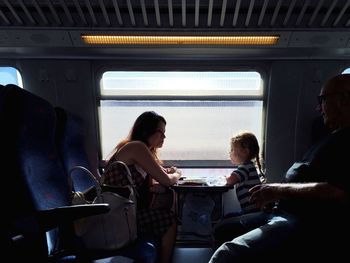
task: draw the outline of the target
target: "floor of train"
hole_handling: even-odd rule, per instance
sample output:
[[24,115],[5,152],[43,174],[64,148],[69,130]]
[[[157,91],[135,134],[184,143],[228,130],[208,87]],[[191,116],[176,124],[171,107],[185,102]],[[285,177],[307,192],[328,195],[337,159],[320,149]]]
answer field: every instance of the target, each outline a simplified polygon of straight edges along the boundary
[[176,247],[175,250],[173,259],[173,263],[194,263],[192,262],[199,263],[208,263],[208,262],[210,258],[213,253],[213,249],[209,247]]
[[[208,247],[179,247],[177,245],[174,251],[173,262],[171,263],[208,263],[208,262],[210,258],[213,253],[213,249]],[[132,263],[133,261],[131,259],[119,256],[115,256],[117,257],[113,257],[94,261],[94,263]]]
[[[182,234],[178,233],[176,245],[174,252],[173,261],[172,263],[208,263],[209,260],[214,251],[213,248],[211,239],[208,237],[204,237],[188,234]],[[94,261],[94,263],[131,263],[134,261],[130,259],[118,256]]]

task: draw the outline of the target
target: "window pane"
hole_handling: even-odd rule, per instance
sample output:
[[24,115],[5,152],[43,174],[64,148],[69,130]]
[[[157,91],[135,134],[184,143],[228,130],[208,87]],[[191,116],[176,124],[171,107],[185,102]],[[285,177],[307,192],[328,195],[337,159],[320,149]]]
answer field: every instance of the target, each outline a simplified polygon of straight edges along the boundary
[[232,96],[236,95],[243,96],[262,96],[262,83],[260,74],[257,72],[134,72],[123,72],[125,71],[115,72],[110,71],[104,73],[101,82],[101,95],[134,96],[140,96],[141,93],[144,96],[175,96],[179,97],[184,96]]
[[105,158],[118,142],[127,136],[136,118],[145,111],[152,110],[165,117],[167,121],[165,142],[159,153],[162,160],[169,161],[178,166],[201,167],[220,167],[231,166],[229,159],[230,138],[233,134],[245,130],[253,132],[257,137],[261,146],[263,135],[263,82],[259,73],[251,71],[241,72],[188,72],[170,71],[166,72],[136,71],[108,71],[103,74],[100,90],[101,95],[100,108],[100,131],[102,158]]
[[127,101],[101,100],[100,117],[100,123],[103,159],[104,159],[120,139],[121,140],[127,136],[136,118],[144,111],[153,110],[167,119],[166,134],[166,138],[163,147],[160,151],[160,156],[162,160],[229,160],[229,140],[232,134],[244,130],[248,130],[254,133],[261,143],[262,137],[262,119],[263,105],[262,101],[193,101],[173,101],[168,100],[162,101]]
[[18,70],[12,67],[0,67],[0,83],[1,85],[14,84],[20,86],[18,87],[23,87],[22,80],[21,76]]
[[341,73],[344,74],[350,74],[350,68],[348,68],[346,69]]

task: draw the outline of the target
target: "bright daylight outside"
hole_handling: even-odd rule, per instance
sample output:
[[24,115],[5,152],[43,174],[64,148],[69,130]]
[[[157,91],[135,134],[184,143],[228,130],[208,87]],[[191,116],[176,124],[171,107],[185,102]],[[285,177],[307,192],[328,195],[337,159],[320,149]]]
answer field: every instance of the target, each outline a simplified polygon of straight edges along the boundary
[[101,95],[99,112],[100,130],[100,136],[102,148],[102,158],[106,158],[108,154],[119,141],[127,136],[135,120],[142,112],[152,110],[163,116],[167,120],[166,137],[163,147],[160,151],[160,157],[167,163],[185,167],[198,167],[203,166],[220,168],[231,167],[229,159],[229,141],[232,134],[247,130],[255,134],[262,146],[263,128],[263,83],[259,72],[133,72],[108,71],[104,73],[101,82],[100,91]]
[[0,83],[1,85],[14,84],[20,86],[18,87],[23,87],[22,80],[21,76],[17,69],[16,69],[12,67],[0,67]]

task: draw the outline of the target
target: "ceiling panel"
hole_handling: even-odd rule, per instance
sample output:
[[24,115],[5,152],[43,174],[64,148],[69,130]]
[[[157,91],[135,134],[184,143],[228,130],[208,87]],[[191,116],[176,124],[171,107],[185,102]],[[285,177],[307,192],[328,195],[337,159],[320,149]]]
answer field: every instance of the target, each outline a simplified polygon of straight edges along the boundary
[[[217,56],[225,57],[234,56],[242,58],[261,57],[292,58],[303,57],[350,58],[350,0],[0,0],[0,56],[31,56],[43,54],[47,56],[59,56],[66,54],[73,56],[86,54],[87,57],[102,55],[108,57],[115,54],[124,55],[141,53],[147,56],[156,54],[195,55],[206,57]],[[172,35],[171,34],[189,35],[278,34],[280,38],[277,45],[269,47],[253,46],[214,47],[210,46],[195,47],[191,46],[147,47],[137,47],[109,46],[102,49],[98,46],[89,47],[81,41],[80,35],[91,33]]]
[[56,27],[60,28],[111,29],[117,31],[132,30],[139,31],[161,31],[194,32],[219,31],[280,30],[318,30],[341,29],[349,29],[350,19],[350,0],[0,0],[0,27],[7,28],[49,28]]

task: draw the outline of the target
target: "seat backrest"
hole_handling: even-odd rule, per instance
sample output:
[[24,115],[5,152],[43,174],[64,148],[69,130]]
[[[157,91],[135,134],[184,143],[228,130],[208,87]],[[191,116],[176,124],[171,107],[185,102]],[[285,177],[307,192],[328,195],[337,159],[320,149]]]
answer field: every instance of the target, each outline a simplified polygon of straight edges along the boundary
[[[22,222],[19,227],[30,230],[30,224],[24,220],[39,211],[70,205],[70,189],[66,175],[56,150],[55,141],[55,135],[56,115],[53,106],[45,100],[29,92],[14,85],[7,85],[0,88],[0,98],[1,104],[0,113],[2,125],[1,133],[2,149],[5,157],[0,159],[2,164],[2,180],[3,186],[6,198],[13,197],[7,204],[11,210],[11,222]],[[48,250],[45,254],[53,252],[57,239],[55,231],[50,231],[47,237]]]
[[[57,126],[56,139],[58,148],[66,173],[69,174],[72,169],[77,166],[83,166],[96,175],[94,170],[90,164],[86,151],[85,142],[86,134],[83,120],[71,113],[60,107],[55,107],[57,119]],[[74,190],[83,192],[95,185],[94,180],[83,171],[79,169],[74,169],[71,174],[72,185]]]
[[[15,219],[19,217],[28,215],[34,211],[34,205],[30,198],[30,194],[28,190],[24,185],[23,179],[20,175],[21,166],[18,166],[19,157],[17,154],[18,150],[17,148],[19,144],[18,138],[20,131],[20,124],[18,120],[21,116],[20,112],[21,110],[20,95],[18,98],[18,87],[10,85],[0,87],[0,115],[1,127],[0,132],[1,144],[3,155],[0,159],[1,166],[2,182],[4,186],[0,192],[3,197],[6,198],[13,196],[13,191],[16,191],[17,196],[16,200],[11,200],[15,202],[4,202],[4,206],[5,211],[12,211],[6,216],[10,216],[9,220]],[[14,207],[17,209],[10,209]]]
[[[2,202],[2,211],[0,230],[0,244],[3,252],[1,256],[10,258],[13,260],[20,259],[17,252],[21,250],[21,254],[28,254],[17,245],[23,243],[18,237],[22,238],[24,234],[29,235],[32,224],[28,222],[24,223],[24,219],[29,217],[34,210],[34,205],[30,198],[30,193],[24,186],[23,180],[19,175],[19,167],[16,166],[15,155],[16,151],[14,146],[17,144],[16,138],[18,133],[18,124],[14,120],[12,115],[16,109],[17,100],[13,100],[14,87],[0,85],[0,120],[1,124],[0,135],[1,146],[3,154],[0,160],[1,169],[0,172],[3,186],[0,195]],[[37,245],[32,245],[30,249],[39,251],[36,254],[41,254],[41,250],[46,249],[46,245],[41,246],[41,242]]]
[[26,184],[34,203],[35,209],[39,210],[43,210],[71,204],[69,196],[70,190],[66,174],[60,161],[55,142],[56,116],[53,106],[47,101],[33,94],[15,86],[12,85],[8,88],[13,89],[13,95],[11,99],[15,106],[12,110],[13,111],[12,120],[19,131],[14,132],[16,137],[17,143],[12,146],[16,154],[13,160],[18,168],[21,176]]
[[[40,222],[33,222],[36,215],[53,208],[58,208],[71,205],[71,189],[67,174],[57,151],[56,130],[56,113],[54,107],[47,101],[33,94],[14,85],[0,86],[0,120],[2,124],[0,136],[2,149],[4,158],[0,158],[3,189],[0,193],[2,200],[9,200],[2,203],[7,215],[2,217],[0,231],[0,246],[9,242],[8,236],[12,237],[18,233],[31,232],[31,238],[27,244],[25,252],[19,259],[35,259],[37,263],[46,261],[48,256],[53,254],[60,248],[71,248],[76,255],[90,257],[89,252],[80,247],[78,240],[69,238],[74,236],[73,232],[67,231],[59,231],[55,229],[45,234],[46,229],[40,229]],[[110,251],[109,256],[126,254],[134,258],[142,258],[141,262],[149,261],[154,263],[156,254],[154,246],[146,242],[139,242],[136,246],[116,251]],[[66,219],[69,214],[62,214],[63,221],[55,225],[66,226]],[[104,254],[91,251],[91,258],[101,258]],[[74,162],[68,165],[86,164]],[[73,150],[67,149],[67,153],[72,153]],[[77,139],[73,136],[70,141]],[[58,235],[65,235],[60,239]],[[66,227],[58,230],[67,230]],[[33,252],[30,256],[26,254]],[[67,160],[73,160],[67,157]],[[60,242],[64,243],[62,247]]]

